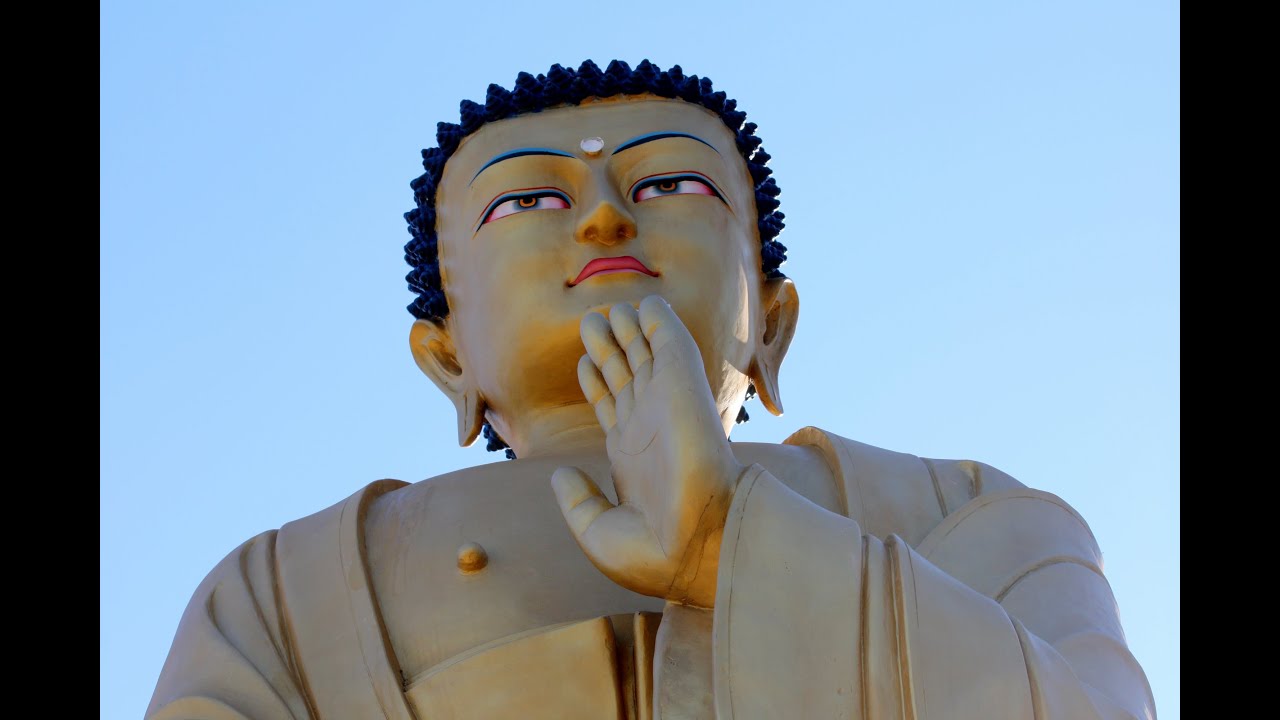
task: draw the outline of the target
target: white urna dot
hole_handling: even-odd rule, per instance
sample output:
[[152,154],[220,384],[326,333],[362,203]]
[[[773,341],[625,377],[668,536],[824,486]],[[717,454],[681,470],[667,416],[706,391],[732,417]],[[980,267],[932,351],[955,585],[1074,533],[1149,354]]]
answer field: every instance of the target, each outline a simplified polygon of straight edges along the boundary
[[589,156],[596,156],[603,150],[604,142],[602,138],[598,137],[592,137],[581,140],[580,145],[581,149]]

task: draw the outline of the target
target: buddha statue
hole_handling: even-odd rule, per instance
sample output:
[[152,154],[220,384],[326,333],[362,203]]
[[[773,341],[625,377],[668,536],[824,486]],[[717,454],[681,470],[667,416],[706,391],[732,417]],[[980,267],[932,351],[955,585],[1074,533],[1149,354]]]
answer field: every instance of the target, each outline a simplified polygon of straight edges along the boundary
[[521,73],[512,92],[491,85],[485,104],[463,101],[460,124],[441,123],[410,211],[411,353],[417,365],[454,404],[463,446],[484,437],[512,458],[418,481],[377,480],[332,507],[251,538],[211,570],[186,609],[145,717],[151,720],[202,719],[685,718],[1152,718],[1155,706],[1143,672],[1128,650],[1096,543],[1084,520],[1065,502],[979,462],[929,459],[867,445],[807,426],[778,444],[728,441],[751,391],[774,415],[782,412],[780,369],[799,318],[798,288],[784,275],[778,191],[753,123],[705,78],[613,61],[605,71],[588,61],[576,70],[555,66],[544,76]]

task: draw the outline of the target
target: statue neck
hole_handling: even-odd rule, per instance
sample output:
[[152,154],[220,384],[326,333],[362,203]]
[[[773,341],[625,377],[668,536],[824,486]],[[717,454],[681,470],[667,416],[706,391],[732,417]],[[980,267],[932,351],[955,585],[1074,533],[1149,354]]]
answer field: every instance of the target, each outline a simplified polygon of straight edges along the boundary
[[605,433],[600,427],[593,408],[586,401],[569,405],[535,410],[519,417],[507,418],[493,412],[487,413],[487,418],[501,437],[512,447],[517,457],[522,459],[572,453],[605,452]]
[[[582,402],[563,406],[539,409],[511,419],[490,410],[485,414],[488,421],[521,459],[567,454],[606,453],[605,435],[590,404]],[[736,423],[730,417],[736,418],[739,404],[721,411],[721,420],[727,437]]]

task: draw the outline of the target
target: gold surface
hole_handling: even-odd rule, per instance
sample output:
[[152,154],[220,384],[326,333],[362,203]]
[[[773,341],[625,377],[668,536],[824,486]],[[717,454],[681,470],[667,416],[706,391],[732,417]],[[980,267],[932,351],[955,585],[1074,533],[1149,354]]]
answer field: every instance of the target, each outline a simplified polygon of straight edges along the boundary
[[[147,713],[151,718],[667,718],[1142,718],[1155,716],[1145,678],[1126,646],[1097,547],[1083,520],[1067,504],[977,462],[920,459],[806,427],[782,445],[727,442],[749,382],[772,413],[782,412],[779,371],[798,321],[798,296],[791,280],[762,278],[752,183],[729,131],[715,114],[686,102],[645,97],[593,101],[488,124],[464,140],[446,166],[437,198],[440,265],[451,313],[444,322],[413,322],[409,341],[416,364],[455,404],[459,442],[471,443],[487,419],[522,459],[468,468],[410,485],[381,480],[329,508],[248,541],[215,567],[191,599]],[[651,271],[583,275],[591,261],[633,257]],[[494,203],[534,188],[556,201],[518,203],[507,215],[483,222]],[[648,177],[674,175],[705,178],[705,185],[666,182],[655,194],[635,194]],[[667,137],[614,154],[629,139],[658,132],[686,132],[702,140]],[[503,152],[547,147],[571,156],[526,155],[483,167]],[[840,358],[832,358],[832,402],[843,379]],[[601,152],[585,152],[582,139],[603,137]]]
[[469,574],[481,571],[487,566],[489,558],[486,550],[476,542],[467,542],[458,551],[457,565],[460,571],[465,574]]

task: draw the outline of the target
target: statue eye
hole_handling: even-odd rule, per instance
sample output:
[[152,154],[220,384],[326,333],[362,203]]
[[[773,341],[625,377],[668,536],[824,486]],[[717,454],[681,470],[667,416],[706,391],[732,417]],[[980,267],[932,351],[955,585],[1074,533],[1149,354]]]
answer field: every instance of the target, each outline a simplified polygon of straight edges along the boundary
[[710,180],[700,175],[689,173],[683,173],[678,175],[670,175],[646,178],[638,182],[634,187],[631,194],[633,202],[639,202],[665,196],[693,194],[711,196],[724,200]]
[[559,191],[549,190],[538,190],[532,192],[512,193],[504,194],[491,202],[483,217],[481,225],[515,214],[534,210],[567,209],[571,206],[568,197]]

